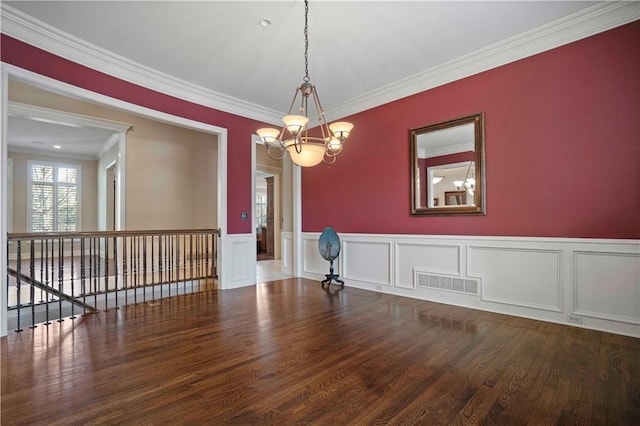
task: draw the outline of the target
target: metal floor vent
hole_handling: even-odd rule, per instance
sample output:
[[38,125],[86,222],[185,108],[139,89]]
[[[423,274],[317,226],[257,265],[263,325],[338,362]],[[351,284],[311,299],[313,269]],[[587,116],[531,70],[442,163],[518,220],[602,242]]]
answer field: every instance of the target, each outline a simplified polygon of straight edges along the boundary
[[417,281],[417,287],[438,289],[448,291],[464,293],[469,294],[478,295],[479,284],[477,280],[460,278],[440,275],[418,272],[416,273]]

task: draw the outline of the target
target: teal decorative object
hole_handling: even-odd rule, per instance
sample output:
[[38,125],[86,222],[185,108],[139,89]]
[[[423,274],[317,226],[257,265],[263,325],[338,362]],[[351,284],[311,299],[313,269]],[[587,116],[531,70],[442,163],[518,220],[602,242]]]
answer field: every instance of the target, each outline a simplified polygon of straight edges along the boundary
[[334,274],[333,262],[339,255],[341,246],[340,238],[332,227],[326,227],[321,234],[318,241],[319,252],[324,259],[330,262],[330,273],[325,275],[326,279],[321,282],[323,288],[325,284],[330,285],[333,280],[340,284],[344,287],[344,281],[340,280],[338,275]]

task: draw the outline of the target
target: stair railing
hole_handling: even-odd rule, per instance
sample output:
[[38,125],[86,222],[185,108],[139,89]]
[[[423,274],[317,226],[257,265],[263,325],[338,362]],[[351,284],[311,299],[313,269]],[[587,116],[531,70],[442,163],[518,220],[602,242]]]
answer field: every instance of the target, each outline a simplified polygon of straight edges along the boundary
[[33,329],[40,323],[48,326],[52,320],[62,321],[66,318],[75,319],[77,314],[84,314],[134,304],[160,300],[181,294],[214,289],[217,273],[217,253],[219,229],[191,229],[187,230],[74,232],[50,233],[8,233],[7,260],[7,287],[9,320],[18,332],[23,330],[21,325],[30,323]]

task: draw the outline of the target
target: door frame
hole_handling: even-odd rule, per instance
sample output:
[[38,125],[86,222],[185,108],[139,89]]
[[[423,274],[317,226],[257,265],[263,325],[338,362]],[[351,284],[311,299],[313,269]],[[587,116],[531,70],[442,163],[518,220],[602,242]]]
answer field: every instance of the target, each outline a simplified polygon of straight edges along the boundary
[[[218,146],[218,174],[217,211],[220,234],[218,250],[218,271],[220,288],[226,288],[228,276],[224,272],[232,270],[230,256],[224,256],[223,252],[229,240],[227,229],[227,129],[158,111],[107,96],[32,72],[10,64],[2,63],[0,74],[0,117],[2,121],[0,137],[0,174],[2,184],[0,186],[0,247],[7,247],[7,125],[8,109],[8,81],[12,79],[69,97],[100,104],[162,122],[216,135]],[[7,312],[4,308],[7,304],[7,265],[6,250],[2,249],[0,255],[0,336],[7,335]],[[119,154],[125,156],[122,160],[121,169],[126,168],[126,145],[120,142]],[[122,184],[121,199],[126,201],[126,187]]]

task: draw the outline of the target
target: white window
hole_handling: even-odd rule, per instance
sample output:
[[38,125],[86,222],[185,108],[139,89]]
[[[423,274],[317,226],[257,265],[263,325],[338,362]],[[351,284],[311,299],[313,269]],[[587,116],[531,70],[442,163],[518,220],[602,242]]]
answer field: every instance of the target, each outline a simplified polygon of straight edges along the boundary
[[77,165],[68,165],[44,162],[28,161],[28,193],[29,215],[29,228],[31,232],[63,232],[80,230],[80,195],[81,167]]

